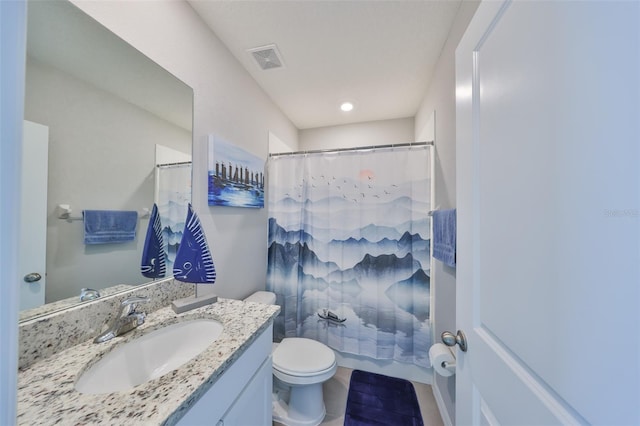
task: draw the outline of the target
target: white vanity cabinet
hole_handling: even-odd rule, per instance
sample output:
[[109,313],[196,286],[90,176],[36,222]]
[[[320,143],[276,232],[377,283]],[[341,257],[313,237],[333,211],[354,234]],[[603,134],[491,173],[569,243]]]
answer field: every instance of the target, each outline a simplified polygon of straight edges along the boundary
[[271,324],[220,377],[213,385],[177,423],[177,425],[184,426],[210,425],[215,426],[259,426],[272,424],[272,359],[271,359],[273,327]]

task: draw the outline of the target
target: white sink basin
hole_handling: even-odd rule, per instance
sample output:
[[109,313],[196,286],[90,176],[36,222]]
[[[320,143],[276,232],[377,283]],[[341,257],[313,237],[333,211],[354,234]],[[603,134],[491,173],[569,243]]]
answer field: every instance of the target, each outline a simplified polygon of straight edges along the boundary
[[223,329],[222,324],[214,320],[198,319],[173,324],[144,335],[113,350],[88,369],[80,376],[75,385],[75,389],[81,393],[94,394],[110,393],[130,389],[145,382],[159,377],[181,366],[202,352],[219,337]]

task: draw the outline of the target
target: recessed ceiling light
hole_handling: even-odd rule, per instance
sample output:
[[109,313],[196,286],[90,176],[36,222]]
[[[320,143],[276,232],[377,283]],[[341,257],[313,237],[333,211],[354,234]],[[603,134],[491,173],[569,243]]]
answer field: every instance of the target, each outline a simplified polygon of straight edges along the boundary
[[354,106],[355,105],[351,102],[344,102],[340,105],[340,109],[345,112],[349,112],[349,111],[353,110]]

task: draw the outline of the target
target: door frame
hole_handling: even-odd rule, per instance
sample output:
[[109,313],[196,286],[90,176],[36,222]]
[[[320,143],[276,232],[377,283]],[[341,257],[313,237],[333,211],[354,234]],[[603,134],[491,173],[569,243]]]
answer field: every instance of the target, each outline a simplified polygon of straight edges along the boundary
[[[25,71],[26,55],[26,0],[0,1],[0,87],[2,106],[0,116],[0,135],[2,139],[0,146],[0,202],[5,206],[18,206],[20,202],[20,168],[24,106]],[[19,236],[19,220],[18,209],[0,209],[0,222],[3,227],[0,243],[0,279],[3,284],[2,296],[0,302],[0,375],[0,424],[14,424],[16,420],[18,353],[18,325],[19,287],[14,283],[19,283],[19,275],[17,263]]]

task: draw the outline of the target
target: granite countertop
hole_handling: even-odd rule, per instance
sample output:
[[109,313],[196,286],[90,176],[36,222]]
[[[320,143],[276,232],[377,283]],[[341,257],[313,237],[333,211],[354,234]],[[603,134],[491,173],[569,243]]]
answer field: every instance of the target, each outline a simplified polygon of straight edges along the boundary
[[[184,414],[212,385],[225,370],[237,359],[262,331],[266,329],[279,311],[278,306],[224,299],[219,299],[217,303],[176,315],[170,307],[163,308],[148,315],[145,324],[126,334],[101,344],[94,344],[91,339],[38,362],[18,372],[18,406],[17,423],[24,425],[65,424],[121,424],[174,425]],[[95,361],[118,346],[144,334],[174,323],[197,318],[209,318],[218,320],[223,324],[224,330],[218,339],[199,355],[172,372],[137,386],[128,391],[94,395],[78,393],[74,387],[78,374]]]

